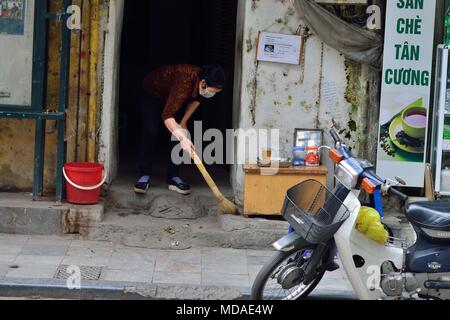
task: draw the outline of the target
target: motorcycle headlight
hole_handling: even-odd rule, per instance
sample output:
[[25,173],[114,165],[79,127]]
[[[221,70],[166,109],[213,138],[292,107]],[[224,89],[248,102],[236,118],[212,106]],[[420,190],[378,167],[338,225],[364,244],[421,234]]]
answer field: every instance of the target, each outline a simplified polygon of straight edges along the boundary
[[353,190],[357,186],[359,174],[358,173],[347,161],[342,161],[337,167],[336,169],[335,176],[337,180],[349,190]]

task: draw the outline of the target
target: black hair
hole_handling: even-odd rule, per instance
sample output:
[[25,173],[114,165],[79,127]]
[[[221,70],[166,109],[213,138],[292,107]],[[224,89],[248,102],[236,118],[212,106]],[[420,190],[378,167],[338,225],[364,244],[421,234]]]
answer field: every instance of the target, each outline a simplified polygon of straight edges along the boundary
[[206,65],[201,67],[200,76],[200,80],[205,80],[208,86],[211,87],[220,88],[224,88],[226,83],[226,76],[224,68],[222,66],[215,64],[211,65]]

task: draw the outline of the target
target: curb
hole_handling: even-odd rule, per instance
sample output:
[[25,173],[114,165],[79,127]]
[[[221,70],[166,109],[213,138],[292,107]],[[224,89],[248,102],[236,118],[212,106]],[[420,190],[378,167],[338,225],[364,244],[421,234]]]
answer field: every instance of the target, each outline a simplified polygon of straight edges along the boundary
[[[72,290],[68,289],[65,281],[48,279],[0,279],[0,296],[8,298],[18,297],[40,299],[95,300],[195,300],[199,301],[224,300],[248,301],[251,300],[250,289],[246,288],[221,287],[188,285],[166,284],[149,284],[139,283],[84,281],[80,289]],[[354,292],[346,291],[338,292],[330,290],[316,290],[308,300],[356,300],[357,298]]]
[[171,284],[151,284],[127,282],[87,281],[83,281],[80,289],[68,289],[66,281],[47,279],[0,279],[0,297],[14,297],[54,299],[83,300],[250,300],[250,290],[242,288],[232,288],[205,286],[195,286]]
[[65,281],[55,280],[49,280],[45,279],[41,280],[33,279],[2,279],[0,282],[0,296],[5,297],[16,297],[56,299],[94,300],[95,299],[139,299],[139,295],[124,295],[124,286],[117,283],[103,283],[101,284],[85,281],[79,290],[72,290],[68,289]]

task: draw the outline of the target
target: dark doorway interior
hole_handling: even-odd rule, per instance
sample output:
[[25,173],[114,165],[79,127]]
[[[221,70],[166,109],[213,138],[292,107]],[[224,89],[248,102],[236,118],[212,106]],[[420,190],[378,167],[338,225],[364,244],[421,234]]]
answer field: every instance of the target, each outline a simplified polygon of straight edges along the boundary
[[[216,128],[224,131],[232,126],[233,73],[234,65],[237,0],[127,0],[125,4],[122,42],[120,88],[120,126],[119,130],[120,142],[120,152],[119,157],[121,174],[137,174],[137,160],[141,129],[140,119],[138,109],[138,103],[142,88],[141,83],[146,74],[157,67],[169,64],[183,64],[187,63],[199,65],[217,63],[223,65],[227,72],[228,81],[226,90],[212,101],[204,104],[195,115],[193,120],[203,121],[203,129]],[[163,163],[166,155],[166,143],[164,140],[160,147],[161,158],[159,162]],[[228,169],[223,166],[219,169]]]

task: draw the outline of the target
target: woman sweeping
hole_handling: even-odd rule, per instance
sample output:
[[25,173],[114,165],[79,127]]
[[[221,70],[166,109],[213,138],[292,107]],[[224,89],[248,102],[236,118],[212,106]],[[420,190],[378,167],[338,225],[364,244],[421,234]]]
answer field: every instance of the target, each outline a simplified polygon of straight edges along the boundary
[[[137,194],[144,194],[148,191],[151,180],[153,163],[156,153],[157,140],[161,129],[164,125],[170,134],[168,140],[172,148],[176,145],[171,140],[172,134],[176,137],[183,150],[190,154],[194,147],[192,142],[187,135],[188,122],[204,100],[212,98],[218,93],[222,91],[225,85],[225,71],[220,65],[210,65],[202,67],[191,65],[169,65],[151,72],[143,81],[144,92],[141,103],[141,112],[143,124],[143,131],[139,162],[140,172],[140,177],[136,183],[134,189]],[[167,182],[170,190],[186,195],[191,194],[191,187],[180,178],[180,166],[173,163],[170,151],[168,155]]]

